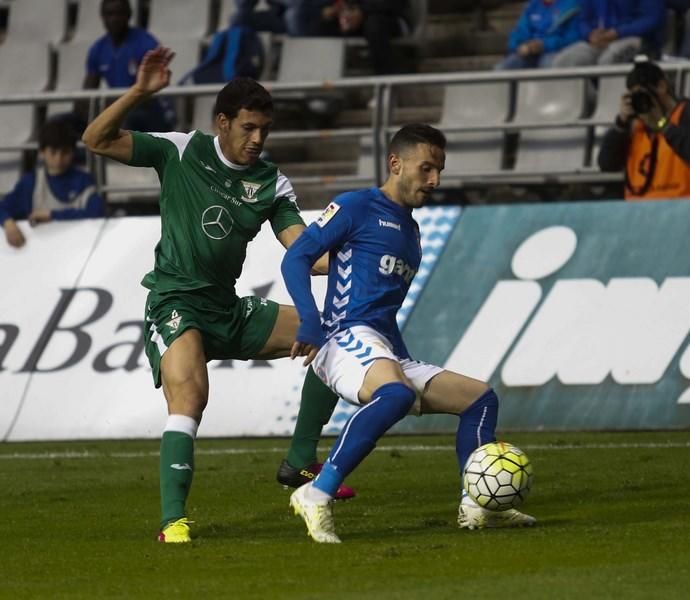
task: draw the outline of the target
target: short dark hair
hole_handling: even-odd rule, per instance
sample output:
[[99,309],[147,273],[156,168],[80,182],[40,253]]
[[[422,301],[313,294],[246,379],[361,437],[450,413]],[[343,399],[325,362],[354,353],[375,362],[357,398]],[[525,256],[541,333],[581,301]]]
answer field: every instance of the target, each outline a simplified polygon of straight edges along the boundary
[[47,147],[58,149],[75,149],[77,140],[77,135],[73,127],[69,123],[58,120],[56,121],[48,121],[41,130],[39,136],[39,149],[43,150]]
[[647,88],[654,87],[662,80],[666,79],[665,73],[657,64],[650,60],[645,56],[636,57],[634,66],[631,72],[626,76],[626,87],[629,89],[639,85]]
[[416,123],[403,126],[393,137],[389,145],[389,153],[396,154],[400,154],[405,151],[420,144],[424,144],[434,146],[444,150],[446,146],[446,139],[443,133],[439,130],[431,126],[424,124]]
[[106,4],[111,4],[116,3],[122,5],[122,7],[126,9],[130,18],[132,15],[132,9],[129,0],[102,0],[100,6],[100,11],[102,15],[104,8]]
[[273,109],[273,102],[270,93],[261,85],[250,77],[236,77],[226,84],[217,95],[214,110],[214,115],[223,114],[230,120],[234,119],[241,109],[266,113],[272,113]]

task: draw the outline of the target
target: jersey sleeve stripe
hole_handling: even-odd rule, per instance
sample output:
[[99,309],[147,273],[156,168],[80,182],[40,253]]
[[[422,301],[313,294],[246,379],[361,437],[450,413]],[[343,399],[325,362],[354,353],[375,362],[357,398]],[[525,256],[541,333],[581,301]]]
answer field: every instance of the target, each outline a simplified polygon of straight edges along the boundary
[[297,205],[297,197],[290,181],[279,169],[277,172],[277,178],[275,195],[275,199],[286,198]]

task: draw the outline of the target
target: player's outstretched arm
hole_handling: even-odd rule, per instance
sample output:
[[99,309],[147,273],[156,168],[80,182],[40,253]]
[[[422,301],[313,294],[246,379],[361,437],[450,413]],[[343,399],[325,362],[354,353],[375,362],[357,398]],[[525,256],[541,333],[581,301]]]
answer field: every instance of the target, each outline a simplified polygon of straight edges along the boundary
[[313,240],[303,234],[288,249],[282,262],[281,269],[288,291],[292,298],[300,318],[300,325],[297,332],[296,339],[292,346],[290,355],[293,359],[299,356],[306,356],[304,366],[308,365],[313,359],[325,340],[318,309],[311,290],[310,273],[310,266],[315,262],[315,258],[323,253],[323,249]]
[[173,52],[168,48],[160,46],[146,53],[138,69],[136,81],[132,87],[96,117],[87,127],[82,136],[82,140],[89,150],[95,153],[109,157],[122,162],[129,162],[132,158],[132,151],[133,147],[131,133],[121,128],[123,121],[133,108],[169,84],[171,75],[169,65],[174,56]]

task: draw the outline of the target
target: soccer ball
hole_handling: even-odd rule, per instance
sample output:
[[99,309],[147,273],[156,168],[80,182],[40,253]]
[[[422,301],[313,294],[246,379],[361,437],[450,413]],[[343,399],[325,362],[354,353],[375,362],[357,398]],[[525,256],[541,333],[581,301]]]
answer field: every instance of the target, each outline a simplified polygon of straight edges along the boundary
[[464,488],[471,498],[481,506],[487,509],[501,511],[516,507],[522,503],[532,486],[532,467],[526,454],[514,445],[506,442],[492,442],[475,449],[468,459],[464,469],[463,484]]

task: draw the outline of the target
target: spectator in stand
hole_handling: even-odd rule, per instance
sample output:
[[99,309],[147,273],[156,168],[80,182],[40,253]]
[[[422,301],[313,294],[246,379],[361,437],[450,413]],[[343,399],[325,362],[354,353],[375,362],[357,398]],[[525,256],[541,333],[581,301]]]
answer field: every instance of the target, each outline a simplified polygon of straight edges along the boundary
[[75,167],[73,163],[76,145],[76,137],[70,125],[63,121],[51,121],[44,126],[39,137],[39,156],[43,163],[33,172],[26,173],[18,182],[12,191],[0,201],[0,224],[4,229],[6,240],[11,247],[22,247],[25,243],[25,237],[15,220],[27,219],[32,226],[54,220],[67,220],[102,217],[104,213],[104,202],[95,190],[95,183],[91,175]]
[[557,68],[593,65],[606,65],[630,62],[638,54],[642,52],[655,57],[660,55],[664,35],[665,9],[663,0],[581,0],[581,23],[580,28],[581,40],[559,52],[553,61],[552,66]]
[[[101,16],[107,33],[96,41],[89,49],[86,68],[87,72],[83,85],[84,89],[95,89],[99,87],[102,78],[110,87],[129,87],[134,83],[138,66],[146,52],[159,46],[157,39],[144,29],[128,25],[132,15],[129,0],[101,0]],[[174,127],[176,118],[172,104],[168,99],[156,98],[142,104],[130,114],[125,126],[128,129],[144,131],[169,131]],[[86,124],[88,106],[82,104],[77,107],[79,113]]]
[[292,36],[304,36],[309,34],[307,19],[308,10],[313,6],[322,6],[331,0],[268,0],[266,8],[256,11],[258,0],[236,0],[236,10],[231,19],[230,27],[249,27],[256,31],[268,31],[273,33],[282,34],[286,33]]
[[675,98],[668,80],[659,66],[643,57],[635,65],[626,80],[627,91],[622,97],[620,109],[613,126],[605,133],[598,156],[598,164],[602,171],[625,171],[625,200],[646,200],[686,198],[690,197],[690,112],[687,108],[688,100]]
[[579,15],[580,9],[579,0],[530,0],[510,35],[509,42],[509,55],[496,65],[496,69],[517,69],[549,67],[557,52],[579,40]]
[[317,35],[363,36],[366,40],[369,48],[372,66],[374,73],[380,75],[395,73],[396,67],[391,48],[391,40],[409,32],[411,24],[406,21],[407,0],[331,0],[325,4],[317,1],[313,3],[310,14],[304,17],[309,24],[310,34]]

